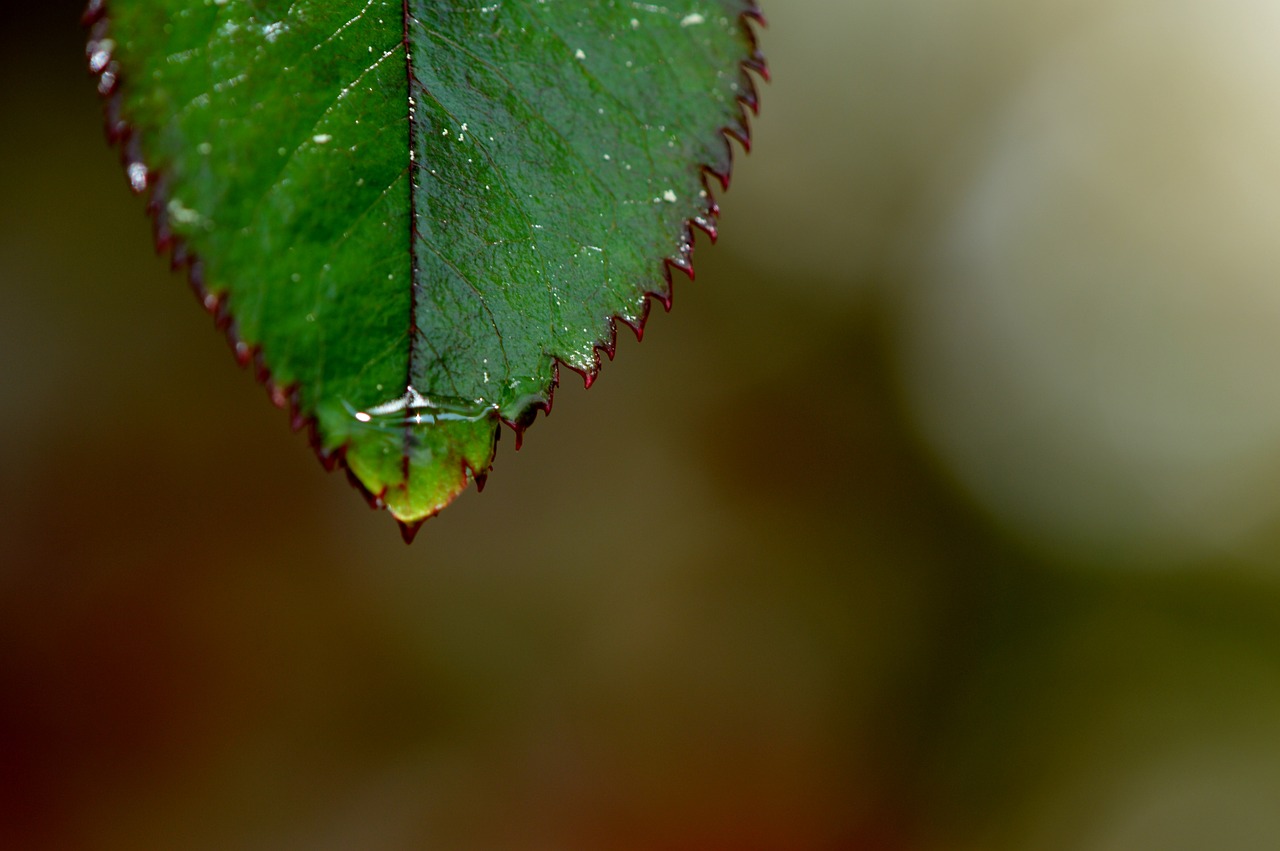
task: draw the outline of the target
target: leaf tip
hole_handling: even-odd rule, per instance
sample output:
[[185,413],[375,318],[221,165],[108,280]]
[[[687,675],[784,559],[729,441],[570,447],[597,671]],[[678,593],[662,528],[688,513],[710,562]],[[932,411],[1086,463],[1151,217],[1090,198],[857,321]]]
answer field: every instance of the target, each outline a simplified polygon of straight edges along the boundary
[[406,545],[411,545],[414,541],[418,533],[428,518],[424,518],[416,521],[408,522],[396,520],[403,540]]

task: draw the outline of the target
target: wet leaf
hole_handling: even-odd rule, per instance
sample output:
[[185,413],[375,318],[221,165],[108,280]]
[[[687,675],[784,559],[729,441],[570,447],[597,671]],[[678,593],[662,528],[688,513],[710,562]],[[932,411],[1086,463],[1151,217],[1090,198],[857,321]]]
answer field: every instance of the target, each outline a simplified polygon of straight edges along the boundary
[[93,0],[88,60],[108,101],[108,134],[121,143],[132,188],[149,194],[160,247],[173,249],[205,304],[226,327],[240,361],[254,364],[278,405],[293,407],[295,426],[309,425],[321,459],[346,465],[354,481],[410,529],[445,506],[473,479],[484,483],[502,421],[521,431],[551,400],[561,363],[592,380],[614,342],[615,318],[641,331],[652,295],[669,304],[671,266],[688,269],[694,223],[713,234],[715,210],[706,175],[727,183],[731,154],[725,133],[746,140],[744,108],[756,105],[748,68],[763,73],[747,18],[758,17],[750,0],[691,0],[678,6],[607,0]]

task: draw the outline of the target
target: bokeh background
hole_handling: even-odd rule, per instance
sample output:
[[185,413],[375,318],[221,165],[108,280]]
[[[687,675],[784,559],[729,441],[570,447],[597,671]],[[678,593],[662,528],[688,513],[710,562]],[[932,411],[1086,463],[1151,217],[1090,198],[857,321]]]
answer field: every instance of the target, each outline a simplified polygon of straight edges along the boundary
[[697,249],[698,281],[677,281],[676,310],[653,318],[642,346],[629,337],[589,393],[571,375],[518,454],[508,434],[486,493],[465,495],[406,548],[390,520],[321,468],[150,245],[149,227],[101,133],[100,105],[83,65],[78,3],[49,0],[8,8],[0,46],[0,848],[22,849],[440,849],[444,851],[1175,851],[1280,848],[1280,4],[1259,0],[776,0],[762,41],[774,68],[755,142],[725,200],[721,244]]

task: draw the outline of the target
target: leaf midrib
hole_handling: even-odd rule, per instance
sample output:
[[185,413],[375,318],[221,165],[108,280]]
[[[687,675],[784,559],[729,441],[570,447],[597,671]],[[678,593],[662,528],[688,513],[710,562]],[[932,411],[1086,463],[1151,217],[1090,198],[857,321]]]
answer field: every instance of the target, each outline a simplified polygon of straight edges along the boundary
[[[406,112],[406,145],[410,178],[408,188],[409,198],[408,233],[410,270],[409,285],[408,347],[405,370],[405,394],[412,385],[415,357],[419,333],[417,321],[419,267],[416,242],[417,226],[417,172],[414,154],[416,141],[413,54],[411,40],[411,24],[412,16],[408,0],[402,0],[402,43],[406,72],[405,106]],[[402,464],[404,488],[408,488],[411,470],[411,448],[412,430],[409,423],[409,410],[406,406],[402,447]]]

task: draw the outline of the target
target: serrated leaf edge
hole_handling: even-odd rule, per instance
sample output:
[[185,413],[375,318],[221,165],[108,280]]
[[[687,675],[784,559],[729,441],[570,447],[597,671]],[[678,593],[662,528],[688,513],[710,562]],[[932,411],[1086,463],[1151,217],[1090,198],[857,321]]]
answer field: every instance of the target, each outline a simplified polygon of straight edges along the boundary
[[[287,412],[292,431],[303,431],[322,466],[330,473],[341,468],[349,482],[374,510],[386,509],[385,492],[372,493],[350,468],[345,459],[347,443],[330,449],[323,445],[316,417],[301,410],[297,385],[282,386],[274,380],[258,346],[241,340],[225,294],[212,294],[205,285],[201,260],[170,227],[166,175],[150,169],[144,161],[132,126],[123,115],[121,89],[122,73],[113,57],[97,68],[94,48],[110,36],[108,0],[90,0],[82,16],[82,25],[90,32],[85,55],[104,101],[104,131],[109,144],[118,147],[126,178],[138,167],[148,176],[142,187],[130,179],[130,190],[146,199],[146,211],[152,222],[156,255],[169,255],[171,272],[185,270],[192,292],[225,337],[239,366],[252,369],[255,379],[263,386],[272,404]],[[562,366],[578,374],[589,389],[602,372],[602,353],[612,362],[617,349],[618,322],[627,326],[641,342],[655,300],[669,313],[674,295],[673,269],[694,280],[695,229],[703,232],[713,244],[717,241],[720,209],[711,178],[726,192],[730,185],[734,158],[731,138],[750,154],[752,143],[750,116],[759,115],[759,96],[754,74],[767,83],[771,77],[753,25],[768,26],[761,9],[752,1],[738,18],[751,51],[739,64],[739,91],[735,121],[719,129],[726,150],[724,172],[704,163],[700,168],[707,207],[703,214],[686,220],[675,252],[662,259],[660,281],[665,287],[644,291],[641,313],[635,322],[617,313],[607,319],[608,335],[593,346],[592,365],[584,370],[555,357],[552,378],[545,401],[532,403],[519,417],[499,420],[514,433],[516,451],[522,447],[524,434],[536,419],[538,411],[550,415]],[[459,494],[471,479],[482,492],[493,463],[483,470],[474,470],[464,459],[461,463]],[[412,523],[395,518],[406,544],[411,543],[424,523],[438,514],[440,510]]]

